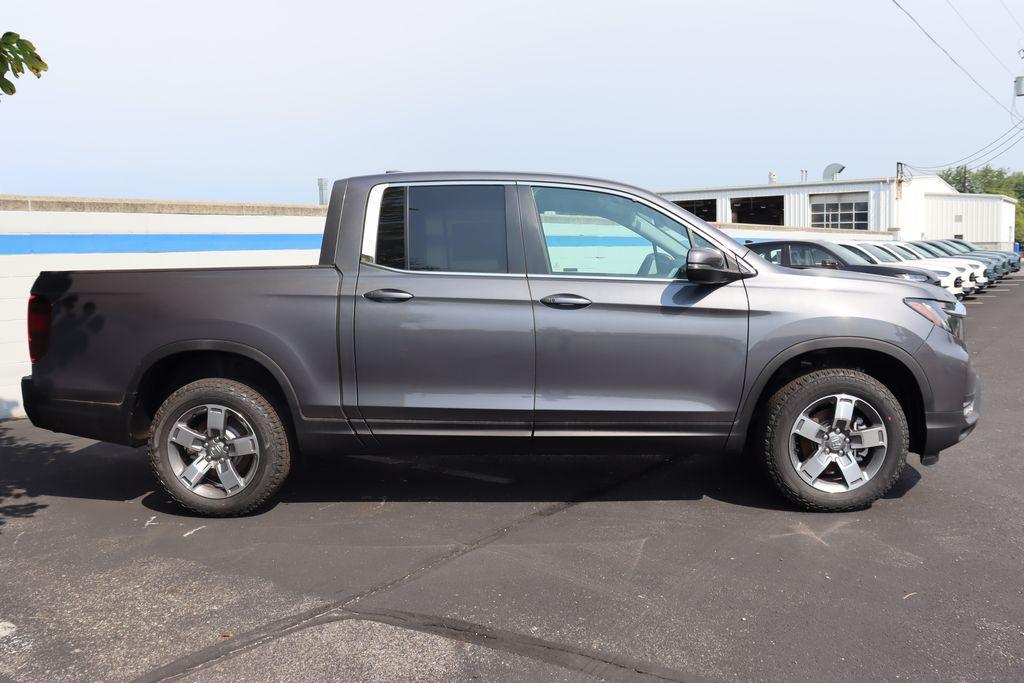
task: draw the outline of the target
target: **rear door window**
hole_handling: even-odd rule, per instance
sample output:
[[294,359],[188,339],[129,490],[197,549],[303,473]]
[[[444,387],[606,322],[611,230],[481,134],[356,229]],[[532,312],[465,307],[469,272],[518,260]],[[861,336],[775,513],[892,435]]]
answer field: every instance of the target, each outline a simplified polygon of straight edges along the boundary
[[790,256],[791,264],[795,266],[819,266],[826,261],[834,261],[837,259],[827,252],[812,245],[792,244],[790,247]]
[[438,186],[398,186],[386,188],[383,193],[377,229],[375,264],[403,270],[475,273],[508,273],[507,234],[504,186],[495,185],[444,185]]

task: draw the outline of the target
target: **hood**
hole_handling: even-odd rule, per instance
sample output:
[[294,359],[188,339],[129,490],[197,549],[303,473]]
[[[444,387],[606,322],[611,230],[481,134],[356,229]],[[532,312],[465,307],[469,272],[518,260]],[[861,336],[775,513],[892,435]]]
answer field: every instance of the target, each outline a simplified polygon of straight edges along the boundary
[[[796,269],[782,268],[774,268],[776,273],[784,272],[792,277],[836,280],[849,282],[850,286],[860,288],[867,287],[889,293],[895,297],[905,298],[910,297],[955,302],[957,298],[943,288],[925,283],[919,283],[906,280],[900,280],[889,276],[819,268]],[[856,285],[850,281],[859,281]],[[893,270],[909,270],[897,268]],[[838,289],[840,282],[836,283]]]

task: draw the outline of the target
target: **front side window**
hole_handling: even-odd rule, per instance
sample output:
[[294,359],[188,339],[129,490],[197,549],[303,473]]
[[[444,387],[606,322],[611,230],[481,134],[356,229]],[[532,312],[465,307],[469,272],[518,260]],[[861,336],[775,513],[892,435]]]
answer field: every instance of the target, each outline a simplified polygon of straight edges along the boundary
[[532,187],[547,253],[549,272],[556,274],[578,274],[622,277],[673,278],[686,263],[686,255],[691,246],[690,235],[686,226],[639,202],[623,197],[595,191],[546,187]]
[[503,186],[452,185],[448,186],[399,186],[386,188],[382,196],[377,233],[375,262],[381,265],[404,270],[479,273],[508,273],[505,207],[505,190]]

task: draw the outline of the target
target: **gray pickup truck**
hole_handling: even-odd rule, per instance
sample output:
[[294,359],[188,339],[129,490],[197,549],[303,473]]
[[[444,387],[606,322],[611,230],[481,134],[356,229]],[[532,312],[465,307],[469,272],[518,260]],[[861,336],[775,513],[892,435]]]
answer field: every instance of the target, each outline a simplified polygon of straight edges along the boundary
[[334,183],[318,266],[295,267],[65,272],[42,272],[29,301],[29,344],[34,367],[22,386],[27,415],[39,427],[124,444],[147,446],[156,479],[185,507],[205,515],[245,514],[270,501],[284,481],[295,453],[351,454],[384,451],[518,450],[595,452],[707,451],[745,455],[759,462],[784,495],[807,509],[839,511],[864,507],[885,493],[899,477],[909,450],[928,464],[972,431],[978,416],[978,383],[965,346],[962,304],[937,287],[863,274],[782,268],[766,262],[719,231],[654,194],[629,186],[588,178],[535,174],[461,172],[390,174],[352,178]]

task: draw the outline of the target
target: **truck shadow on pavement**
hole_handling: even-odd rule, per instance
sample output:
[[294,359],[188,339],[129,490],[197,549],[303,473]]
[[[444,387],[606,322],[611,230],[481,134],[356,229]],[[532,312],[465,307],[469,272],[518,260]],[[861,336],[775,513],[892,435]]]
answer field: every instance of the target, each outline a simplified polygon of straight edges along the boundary
[[[377,501],[402,502],[547,502],[592,500],[623,501],[699,501],[706,498],[744,507],[799,512],[780,497],[751,462],[718,454],[695,456],[621,455],[470,454],[466,455],[355,455],[301,460],[273,505],[254,514],[262,515],[280,505],[291,505]],[[79,447],[74,439],[41,444],[13,434],[9,423],[0,422],[0,534],[6,519],[33,516],[48,506],[38,498],[49,496],[106,501],[130,501],[138,498],[150,510],[181,516],[192,516],[156,487],[143,450],[90,441]],[[910,490],[921,477],[913,467],[907,467],[902,478],[885,497],[898,498]]]

